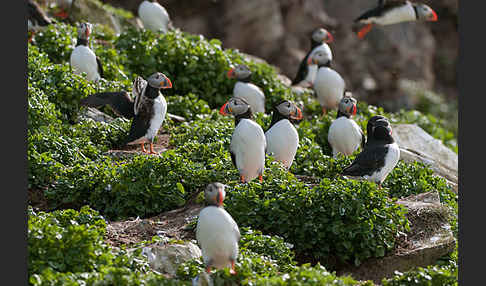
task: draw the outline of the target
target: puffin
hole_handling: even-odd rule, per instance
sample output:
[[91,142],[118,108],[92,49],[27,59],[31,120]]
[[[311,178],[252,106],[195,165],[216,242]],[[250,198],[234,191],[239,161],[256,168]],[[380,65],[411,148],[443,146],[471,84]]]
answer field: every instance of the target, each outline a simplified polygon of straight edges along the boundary
[[318,67],[317,73],[314,82],[313,89],[321,106],[323,114],[327,114],[327,109],[337,109],[340,101],[345,91],[345,82],[341,75],[333,69],[327,66],[328,59],[327,54],[320,51],[318,51],[308,58],[307,63],[310,66],[314,66]]
[[328,44],[334,41],[332,34],[323,28],[318,28],[313,31],[310,39],[311,41],[311,47],[306,55],[299,65],[299,69],[295,77],[292,81],[292,85],[297,85],[307,87],[312,87],[314,79],[317,72],[317,66],[311,66],[307,65],[307,61],[310,55],[318,51],[322,51],[326,56],[327,54],[328,62],[324,65],[330,67],[333,58],[331,49]]
[[425,4],[421,3],[416,3],[406,0],[378,0],[378,6],[367,11],[354,20],[354,29],[357,30],[357,36],[361,39],[371,30],[374,24],[381,25],[389,25],[403,22],[420,21],[437,21],[438,19],[436,12],[432,8]]
[[238,169],[240,176],[240,181],[243,183],[249,182],[258,177],[259,181],[263,182],[262,176],[264,172],[265,162],[265,155],[267,147],[266,138],[263,130],[259,124],[252,120],[253,115],[251,107],[247,101],[241,98],[233,97],[220,108],[220,115],[226,115],[231,114],[235,116],[235,128],[233,132],[230,144],[230,153],[233,164]]
[[230,274],[236,274],[235,265],[239,250],[240,231],[237,224],[231,216],[223,207],[223,201],[225,198],[225,185],[219,182],[215,182],[208,185],[205,190],[205,199],[208,205],[200,211],[198,218],[196,229],[196,239],[201,248],[204,263],[206,267],[206,272],[210,274],[211,268],[221,269],[227,267],[231,267]]
[[157,33],[166,33],[171,26],[171,21],[168,13],[164,7],[159,4],[156,0],[149,1],[145,0],[140,3],[138,10],[138,15],[142,22],[144,27],[145,28]]
[[353,176],[377,183],[379,188],[390,172],[394,169],[398,162],[400,157],[400,150],[398,145],[394,140],[392,136],[392,126],[386,118],[382,118],[368,122],[367,127],[369,131],[366,144],[365,145],[362,152],[358,154],[354,161],[348,166],[344,168],[341,174],[343,176]]
[[80,23],[78,29],[78,35],[77,42],[76,46],[71,53],[70,58],[70,64],[74,73],[79,74],[85,72],[89,81],[96,81],[103,77],[103,68],[100,60],[91,49],[89,46],[89,35],[91,34],[93,25],[89,23]]
[[359,126],[351,117],[356,115],[357,110],[356,99],[352,98],[352,92],[346,91],[338,106],[337,118],[330,125],[328,133],[328,141],[332,149],[334,158],[337,158],[338,154],[346,156],[352,155],[360,146],[363,147],[366,141],[365,135]]
[[47,26],[53,23],[53,22],[45,13],[36,2],[32,0],[28,0],[27,4],[28,8],[28,31],[31,34],[27,42],[31,42],[35,33],[36,32],[43,27]]
[[247,65],[241,64],[231,69],[227,73],[227,77],[231,79],[236,77],[237,81],[234,86],[233,91],[233,97],[237,97],[242,98],[247,101],[250,105],[253,112],[265,112],[265,96],[263,92],[259,87],[254,84],[250,82],[252,72]]
[[299,136],[297,131],[292,122],[297,122],[303,119],[303,115],[301,109],[292,102],[285,100],[273,106],[272,122],[265,134],[267,145],[267,154],[274,156],[275,160],[282,162],[285,168],[290,169],[294,159],[299,143]]
[[[167,102],[160,90],[172,87],[172,83],[167,76],[160,72],[156,72],[145,80],[138,75],[133,82],[132,94],[135,98],[132,100],[127,91],[97,93],[89,96],[81,100],[81,105],[95,108],[108,105],[119,115],[129,119],[133,118],[128,136],[125,139],[123,145],[133,145],[140,144],[142,152],[150,154],[159,154],[153,150],[153,142],[165,118],[167,111]],[[145,143],[150,143],[150,151],[145,150]]]

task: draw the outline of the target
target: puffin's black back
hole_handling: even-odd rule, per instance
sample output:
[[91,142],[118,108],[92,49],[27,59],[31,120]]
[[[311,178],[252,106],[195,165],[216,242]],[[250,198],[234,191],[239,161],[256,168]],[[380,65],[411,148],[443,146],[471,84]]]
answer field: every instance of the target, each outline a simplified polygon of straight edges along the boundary
[[403,5],[408,1],[405,0],[390,0],[386,1],[379,1],[378,6],[369,10],[365,12],[360,16],[356,19],[353,21],[356,22],[373,17],[379,17],[381,16],[390,10]]

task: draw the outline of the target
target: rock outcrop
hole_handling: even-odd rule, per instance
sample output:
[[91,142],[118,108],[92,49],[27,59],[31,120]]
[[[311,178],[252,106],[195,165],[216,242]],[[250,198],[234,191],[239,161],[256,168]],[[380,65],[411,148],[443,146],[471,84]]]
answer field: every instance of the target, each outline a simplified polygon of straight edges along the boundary
[[180,244],[177,243],[161,245],[157,244],[145,247],[144,246],[143,253],[148,256],[148,261],[151,268],[159,273],[163,273],[175,276],[177,269],[179,265],[190,260],[198,258],[202,256],[202,253],[198,246],[191,242],[185,242]]

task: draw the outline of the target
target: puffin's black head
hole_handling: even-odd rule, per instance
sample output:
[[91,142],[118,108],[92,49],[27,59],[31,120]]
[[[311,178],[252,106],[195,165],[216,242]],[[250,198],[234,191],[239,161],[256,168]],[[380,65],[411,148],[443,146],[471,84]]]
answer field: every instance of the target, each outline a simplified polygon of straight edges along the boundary
[[330,62],[329,56],[325,53],[322,51],[317,51],[308,57],[307,64],[308,65],[318,65],[318,67],[327,66],[329,66]]
[[334,41],[332,34],[327,31],[326,29],[322,28],[317,28],[317,29],[313,31],[311,37],[311,41],[313,45],[315,44],[330,43]]
[[235,78],[240,81],[242,81],[249,82],[251,77],[252,72],[251,71],[248,66],[244,65],[245,64],[242,64],[238,65],[234,68],[230,69],[227,74],[228,78]]
[[220,207],[223,205],[223,200],[224,202],[226,192],[225,191],[225,187],[228,187],[222,183],[216,182],[208,185],[205,190],[205,196],[206,202],[210,205],[214,205]]
[[157,89],[161,89],[172,88],[172,84],[170,80],[167,76],[160,72],[157,72],[148,77],[147,81],[150,86]]
[[231,114],[235,116],[235,121],[236,125],[238,124],[240,120],[244,118],[248,119],[252,119],[252,115],[253,115],[251,108],[247,101],[242,98],[236,97],[232,97],[231,99],[220,108],[220,114],[222,115],[226,115]]
[[382,120],[387,120],[386,117],[380,115],[376,115],[374,116],[368,120],[367,127],[367,133],[368,137],[371,137],[373,125],[377,122],[375,121]]
[[273,107],[273,112],[271,126],[277,122],[282,119],[287,119],[294,123],[298,123],[301,119],[302,121],[303,115],[301,109],[294,103],[290,101],[286,100],[284,100],[277,104]]
[[[371,129],[371,135],[373,139],[381,141],[385,141],[387,143],[393,143],[394,141],[393,137],[392,136],[392,129],[391,125],[388,121],[388,120],[381,119],[376,121],[375,122]],[[367,137],[370,138],[370,136]]]
[[80,23],[77,30],[78,34],[78,39],[86,40],[87,41],[92,31],[93,25],[89,23],[85,22],[81,23]]
[[345,91],[343,97],[340,101],[338,107],[338,112],[337,117],[344,116],[348,118],[355,115],[357,111],[357,100],[352,97],[352,93],[349,91]]
[[431,8],[427,5],[422,3],[413,3],[414,9],[415,7],[416,15],[418,20],[431,21],[437,21],[438,19],[436,12]]

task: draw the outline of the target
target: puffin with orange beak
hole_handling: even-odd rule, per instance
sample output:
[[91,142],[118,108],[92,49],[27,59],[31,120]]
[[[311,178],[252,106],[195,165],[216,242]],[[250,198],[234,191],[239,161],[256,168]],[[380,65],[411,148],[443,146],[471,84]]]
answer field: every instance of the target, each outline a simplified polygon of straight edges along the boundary
[[225,197],[225,189],[226,185],[216,182],[208,185],[205,190],[205,198],[208,206],[202,209],[199,215],[196,228],[196,238],[201,248],[203,259],[206,266],[206,272],[210,274],[211,268],[221,269],[227,267],[231,267],[230,274],[236,274],[235,265],[239,250],[238,244],[240,239],[240,232],[237,224],[231,216],[223,207],[223,201]]
[[233,97],[221,107],[220,114],[225,115],[231,114],[235,116],[235,128],[233,132],[230,144],[230,151],[232,162],[239,172],[241,182],[246,183],[258,177],[259,181],[263,181],[262,177],[265,165],[265,154],[267,146],[265,135],[263,130],[259,124],[252,120],[253,115],[252,110],[248,102],[241,98]]
[[324,64],[329,67],[330,67],[333,57],[332,52],[328,44],[333,42],[334,38],[330,32],[323,28],[319,28],[314,30],[311,36],[311,47],[309,51],[301,62],[297,74],[293,80],[291,85],[297,85],[305,87],[312,87],[317,71],[317,67],[313,66],[309,66],[307,63],[309,57],[313,54],[319,51],[323,52],[327,57],[327,62]]
[[290,169],[294,159],[299,143],[299,136],[297,131],[292,122],[297,122],[303,119],[303,115],[301,109],[292,102],[285,100],[274,106],[273,111],[272,120],[268,130],[265,133],[267,145],[267,154],[271,155],[278,161],[282,162],[286,169]]
[[337,117],[330,125],[328,133],[328,141],[332,149],[334,158],[337,158],[338,154],[341,154],[345,156],[351,156],[360,146],[364,147],[365,141],[365,137],[363,132],[359,126],[351,117],[356,115],[357,110],[356,99],[353,98],[351,92],[345,92],[345,93],[339,104]]
[[231,69],[227,73],[227,78],[237,78],[237,81],[234,86],[233,93],[233,97],[237,97],[242,98],[248,102],[251,107],[253,112],[265,112],[265,96],[263,92],[259,87],[254,84],[250,82],[252,73],[248,66],[241,64]]
[[389,25],[403,22],[418,21],[437,21],[438,19],[436,12],[431,8],[429,6],[422,3],[416,3],[406,0],[378,0],[378,6],[365,12],[355,20],[353,29],[357,30],[357,36],[361,39],[371,30],[374,24],[381,25]]
[[93,25],[89,23],[81,23],[78,28],[78,34],[77,43],[75,48],[72,52],[70,58],[70,64],[74,73],[79,74],[86,73],[87,79],[91,81],[96,81],[103,77],[103,68],[100,60],[90,48],[89,45],[89,37],[93,29]]
[[[100,107],[108,104],[116,113],[126,118],[133,118],[129,133],[123,144],[133,145],[140,144],[142,152],[152,154],[157,154],[153,148],[153,142],[165,118],[167,111],[167,102],[160,90],[163,89],[171,88],[172,84],[168,77],[162,73],[156,72],[149,77],[146,82],[142,77],[136,77],[133,85],[132,94],[136,98],[132,100],[126,91],[116,92],[106,92],[93,94],[81,100],[81,105],[91,107]],[[150,151],[145,151],[145,143],[150,143]]]

